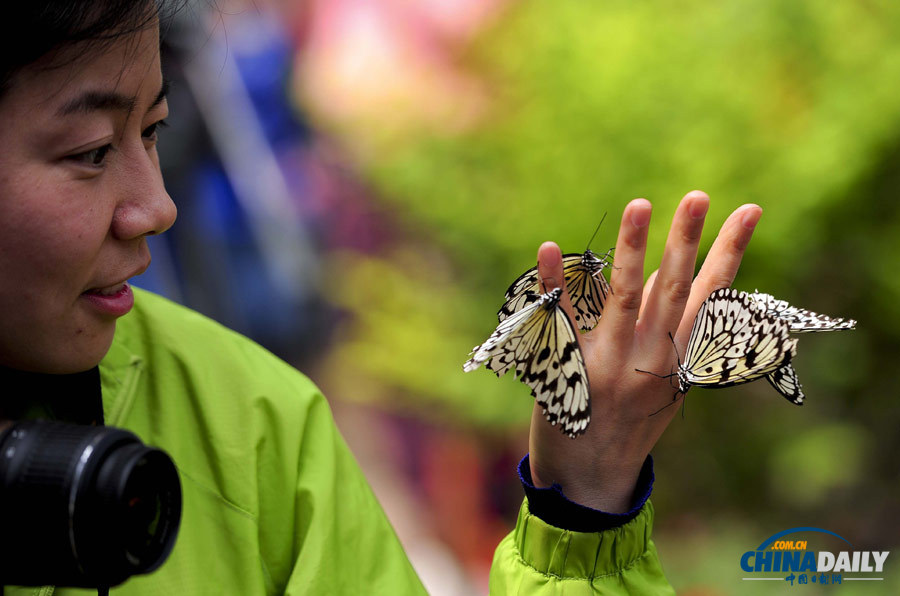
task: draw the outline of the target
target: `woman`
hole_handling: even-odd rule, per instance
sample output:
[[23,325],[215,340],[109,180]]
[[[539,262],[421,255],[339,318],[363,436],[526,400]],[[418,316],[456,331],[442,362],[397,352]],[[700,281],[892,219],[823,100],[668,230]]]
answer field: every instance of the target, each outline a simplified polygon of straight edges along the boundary
[[[146,237],[166,231],[177,212],[162,183],[156,149],[157,133],[168,112],[159,57],[160,14],[155,3],[120,0],[54,2],[34,0],[12,10],[3,38],[18,40],[4,54],[0,85],[0,266],[0,359],[7,384],[26,381],[29,390],[5,395],[0,407],[4,419],[44,416],[125,427],[172,454],[182,481],[184,509],[180,535],[170,559],[154,574],[133,578],[112,591],[117,594],[400,594],[425,592],[334,424],[326,401],[306,378],[255,344],[186,309],[128,285],[127,280],[150,265]],[[547,424],[537,407],[531,422],[530,453],[519,468],[527,495],[515,530],[498,546],[491,575],[492,593],[671,593],[650,540],[652,467],[649,452],[673,416],[675,407],[650,416],[672,400],[669,384],[633,370],[667,370],[674,360],[669,333],[683,346],[700,303],[714,289],[730,285],[762,210],[745,204],[727,219],[697,279],[691,278],[709,198],[697,190],[684,197],[675,214],[660,269],[643,286],[643,264],[651,207],[643,198],[631,202],[623,212],[611,282],[614,289],[597,329],[581,338],[592,390],[593,421],[585,435],[574,442]],[[539,271],[547,290],[563,281],[559,247],[547,242],[538,251]],[[35,593],[29,589],[5,587],[6,594]],[[79,591],[59,588],[40,593],[75,594]]]

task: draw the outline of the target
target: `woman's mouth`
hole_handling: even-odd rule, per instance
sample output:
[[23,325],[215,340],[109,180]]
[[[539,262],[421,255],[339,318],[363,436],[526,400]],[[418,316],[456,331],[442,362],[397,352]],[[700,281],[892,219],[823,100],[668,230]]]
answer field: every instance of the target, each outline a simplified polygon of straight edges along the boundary
[[119,284],[118,284],[104,288],[99,288],[88,290],[87,293],[91,294],[95,294],[105,296],[111,296],[115,295],[124,289],[128,282],[124,282]]
[[134,300],[133,294],[131,288],[127,282],[124,282],[114,285],[101,288],[96,288],[86,291],[82,295],[91,306],[102,313],[111,316],[118,317],[123,315],[130,311],[133,306]]

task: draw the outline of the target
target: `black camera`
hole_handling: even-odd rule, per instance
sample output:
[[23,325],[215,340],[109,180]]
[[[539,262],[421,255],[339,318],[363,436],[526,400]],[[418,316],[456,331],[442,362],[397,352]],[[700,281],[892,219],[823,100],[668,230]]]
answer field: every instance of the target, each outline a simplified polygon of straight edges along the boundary
[[22,421],[0,432],[0,585],[53,585],[92,588],[116,586],[135,574],[149,573],[161,566],[173,548],[181,517],[181,488],[175,465],[164,451],[146,446],[133,433],[113,427],[82,426],[49,421]]

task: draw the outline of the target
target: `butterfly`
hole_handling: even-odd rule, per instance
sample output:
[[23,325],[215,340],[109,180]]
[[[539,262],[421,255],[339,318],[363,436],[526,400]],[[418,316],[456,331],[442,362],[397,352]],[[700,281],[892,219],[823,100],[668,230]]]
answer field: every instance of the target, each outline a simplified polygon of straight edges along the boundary
[[[562,259],[565,282],[574,309],[576,323],[581,331],[588,331],[594,328],[599,320],[605,303],[612,290],[601,270],[612,265],[611,248],[604,256],[598,256],[588,248],[584,253],[570,253],[563,255]],[[502,322],[537,298],[540,287],[540,282],[537,267],[528,270],[513,282],[506,291],[505,302],[498,312],[498,320]]]
[[834,331],[855,329],[856,321],[852,319],[834,318],[790,305],[787,301],[777,299],[769,294],[756,291],[749,296],[770,315],[786,320],[790,325],[791,332],[798,333]]
[[679,362],[677,372],[665,377],[677,375],[679,383],[678,393],[684,394],[694,385],[712,388],[729,387],[766,377],[779,392],[795,404],[801,404],[804,396],[790,362],[796,351],[797,340],[789,337],[790,326],[787,321],[767,314],[747,293],[730,288],[715,290],[702,304],[694,321],[683,362]]
[[542,407],[544,415],[552,425],[559,424],[560,430],[573,438],[585,431],[590,421],[590,402],[588,380],[583,357],[578,343],[577,332],[559,303],[562,293],[561,287],[547,293],[530,297],[525,305],[500,322],[496,329],[484,343],[473,348],[470,359],[463,365],[464,371],[469,372],[484,364],[499,377],[514,367],[516,376],[531,388],[531,393]]

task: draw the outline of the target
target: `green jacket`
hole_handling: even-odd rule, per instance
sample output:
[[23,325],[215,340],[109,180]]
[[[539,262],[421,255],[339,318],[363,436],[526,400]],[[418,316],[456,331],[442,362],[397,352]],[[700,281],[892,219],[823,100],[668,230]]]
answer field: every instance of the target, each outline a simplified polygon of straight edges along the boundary
[[[133,577],[110,593],[116,595],[201,595],[312,594],[396,595],[425,593],[395,534],[334,423],[327,401],[306,377],[253,342],[196,313],[153,294],[135,289],[135,309],[118,321],[114,344],[100,365],[105,423],[131,430],[147,443],[167,450],[178,466],[183,492],[183,515],[178,539],[170,558],[153,574]],[[666,585],[649,536],[653,510],[648,506],[636,519],[622,528],[598,534],[580,534],[554,529],[522,510],[516,530],[498,547],[491,575],[492,594],[562,594],[561,584],[621,590],[615,593],[658,594]],[[95,590],[5,587],[4,595],[95,595]]]

